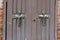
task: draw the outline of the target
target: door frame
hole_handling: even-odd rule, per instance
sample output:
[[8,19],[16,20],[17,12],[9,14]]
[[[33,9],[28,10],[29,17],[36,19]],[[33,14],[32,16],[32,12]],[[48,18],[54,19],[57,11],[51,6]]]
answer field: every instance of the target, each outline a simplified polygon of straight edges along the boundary
[[3,12],[3,40],[6,40],[7,38],[6,34],[7,36],[6,32],[7,33],[6,29],[7,31],[7,21],[6,23],[7,20],[6,13],[7,15],[6,10],[6,4],[7,0],[3,0],[3,9],[4,7]]

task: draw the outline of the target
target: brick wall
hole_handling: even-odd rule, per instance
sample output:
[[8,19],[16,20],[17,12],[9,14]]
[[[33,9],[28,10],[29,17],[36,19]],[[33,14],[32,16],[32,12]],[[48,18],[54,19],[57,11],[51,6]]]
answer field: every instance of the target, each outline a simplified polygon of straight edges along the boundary
[[3,36],[2,38],[3,27],[2,22],[3,24],[3,4],[2,0],[1,0],[0,5],[0,40],[2,40]]
[[3,26],[2,24],[3,20],[3,16],[2,18],[3,14],[2,16],[3,11],[1,7],[0,10],[0,40],[2,40],[2,36]]
[[57,7],[58,11],[57,16],[57,24],[58,22],[57,27],[58,31],[57,32],[57,39],[60,40],[60,0],[58,0],[57,3]]

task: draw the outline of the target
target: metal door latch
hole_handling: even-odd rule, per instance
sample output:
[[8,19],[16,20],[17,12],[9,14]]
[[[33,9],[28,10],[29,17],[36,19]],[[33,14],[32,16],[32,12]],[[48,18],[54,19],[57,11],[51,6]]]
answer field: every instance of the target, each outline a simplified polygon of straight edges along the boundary
[[24,14],[20,13],[14,13],[13,15],[13,19],[17,19],[24,18],[26,16]]
[[18,21],[18,26],[21,26],[22,24],[22,20],[24,19],[25,15],[22,13],[14,13],[13,15],[13,19],[19,20]]
[[45,13],[43,13],[37,16],[40,18],[48,18],[49,17],[47,13],[43,14]]
[[44,25],[45,27],[46,23],[46,22],[49,17],[50,16],[46,13],[40,13],[42,14],[38,15],[38,17],[41,21],[42,25]]

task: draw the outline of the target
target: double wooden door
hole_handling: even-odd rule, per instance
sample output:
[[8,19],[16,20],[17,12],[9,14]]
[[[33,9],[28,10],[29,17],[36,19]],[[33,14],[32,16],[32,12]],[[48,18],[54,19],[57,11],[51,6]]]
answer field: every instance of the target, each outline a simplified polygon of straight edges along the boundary
[[56,14],[55,16],[56,11],[55,13],[56,3],[55,4],[56,0],[4,0],[4,18],[5,24],[4,22],[5,27],[4,25],[5,30],[4,28],[5,32],[4,36],[5,36],[4,40],[6,39],[7,40],[56,40],[57,39],[56,35],[57,37],[56,32],[56,27],[55,22],[55,18]]

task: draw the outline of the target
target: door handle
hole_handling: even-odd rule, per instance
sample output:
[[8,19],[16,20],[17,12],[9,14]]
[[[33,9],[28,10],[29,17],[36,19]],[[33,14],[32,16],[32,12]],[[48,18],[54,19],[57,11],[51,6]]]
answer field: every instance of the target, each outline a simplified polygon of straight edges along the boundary
[[46,24],[46,22],[49,17],[50,16],[46,13],[40,13],[42,14],[38,15],[38,18],[42,21],[40,21],[44,27]]
[[22,25],[22,21],[25,17],[24,13],[14,13],[13,15],[13,19],[20,20],[18,22],[18,26],[21,26]]

